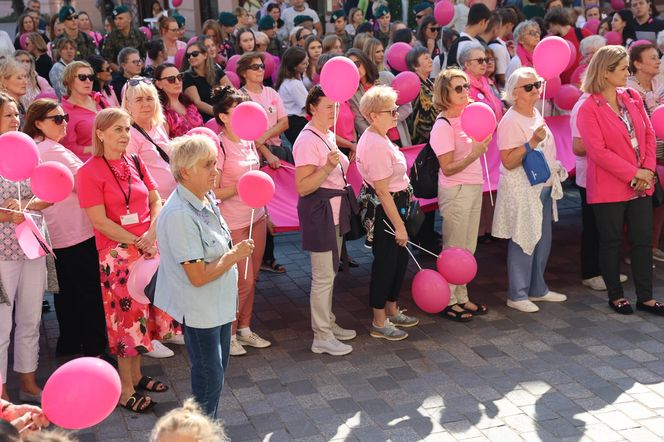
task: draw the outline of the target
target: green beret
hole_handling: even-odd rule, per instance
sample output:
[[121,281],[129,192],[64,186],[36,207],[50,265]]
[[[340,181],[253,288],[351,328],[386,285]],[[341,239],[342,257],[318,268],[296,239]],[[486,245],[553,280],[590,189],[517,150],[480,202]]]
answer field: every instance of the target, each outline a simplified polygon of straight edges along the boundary
[[413,8],[413,12],[416,14],[425,10],[433,7],[431,3],[427,2],[423,2],[416,4]]
[[76,15],[76,12],[74,8],[70,6],[63,6],[59,11],[58,18],[61,23],[65,21],[69,18],[74,15]]
[[221,12],[218,20],[221,25],[231,27],[231,26],[235,26],[238,22],[238,21],[237,17],[233,14],[229,12]]
[[175,13],[171,15],[176,21],[178,25],[180,28],[184,26],[185,26],[186,21],[185,17],[177,13]]
[[332,24],[337,20],[341,18],[345,18],[345,14],[344,10],[340,9],[333,12],[330,18],[330,23],[332,23]]
[[119,5],[121,6],[117,6],[112,12],[112,17],[115,18],[119,15],[123,13],[130,13],[130,11],[128,7],[124,5]]
[[374,15],[375,18],[380,18],[384,16],[391,14],[390,13],[389,9],[386,6],[382,5],[378,7],[375,12]]
[[307,21],[309,21],[313,22],[313,18],[307,15],[301,14],[303,15],[299,15],[294,18],[294,25],[297,26]]
[[273,29],[276,23],[275,22],[273,18],[269,15],[265,15],[259,20],[257,25],[259,31]]

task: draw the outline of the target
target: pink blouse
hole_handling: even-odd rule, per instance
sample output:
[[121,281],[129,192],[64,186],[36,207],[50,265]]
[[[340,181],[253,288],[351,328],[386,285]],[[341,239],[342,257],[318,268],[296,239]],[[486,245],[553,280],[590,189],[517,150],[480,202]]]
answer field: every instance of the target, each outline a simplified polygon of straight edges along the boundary
[[105,108],[109,107],[109,105],[99,92],[92,92],[91,96],[96,103],[97,110],[94,112],[84,107],[71,103],[67,97],[63,97],[61,105],[65,113],[69,114],[69,119],[66,136],[61,140],[61,144],[78,156],[83,162],[87,161],[92,155],[93,151],[92,140],[92,128],[97,112]]
[[200,113],[193,103],[186,106],[186,114],[182,115],[170,107],[164,107],[164,113],[169,130],[169,138],[175,138],[184,135],[193,128],[203,126],[203,119]]

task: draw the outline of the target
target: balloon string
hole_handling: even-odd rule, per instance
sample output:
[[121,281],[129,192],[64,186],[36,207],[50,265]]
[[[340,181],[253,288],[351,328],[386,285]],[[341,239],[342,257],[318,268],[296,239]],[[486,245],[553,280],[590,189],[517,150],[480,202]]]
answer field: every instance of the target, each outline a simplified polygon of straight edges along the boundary
[[490,197],[492,207],[494,206],[494,202],[493,200],[491,183],[489,175],[489,171],[486,153],[483,156],[485,167],[485,172],[486,174]]
[[340,106],[339,102],[335,102],[334,105],[334,123],[333,127],[334,137],[335,147],[337,144],[336,140],[337,136],[337,118],[339,110],[339,106]]
[[[250,227],[249,232],[249,236],[248,240],[252,238],[252,233],[254,218],[254,212],[255,210],[256,209],[252,208],[251,212]],[[245,262],[245,268],[244,277],[245,281],[247,279],[248,269],[249,259],[251,255],[248,255]]]
[[[0,211],[4,211],[21,214],[25,214],[23,213],[25,212],[16,210],[5,208],[1,208],[0,206]],[[36,217],[42,217],[42,215],[36,214],[30,214],[31,216]]]
[[[423,270],[408,247],[405,247],[408,253],[411,257],[419,269],[419,270]],[[384,229],[385,232],[391,234],[395,236],[394,232],[392,228],[387,222],[384,218],[383,220],[384,222],[389,230],[389,231]],[[410,241],[407,242],[410,243]]]
[[23,210],[23,211],[27,211],[30,204],[35,200],[36,196],[37,195],[33,195],[31,199],[28,202]]
[[546,94],[546,86],[547,82],[545,80],[543,83],[542,103],[542,117],[543,119],[545,115],[544,114],[546,100],[545,96]]
[[21,186],[20,181],[17,181],[18,192],[18,196],[19,210],[21,209]]

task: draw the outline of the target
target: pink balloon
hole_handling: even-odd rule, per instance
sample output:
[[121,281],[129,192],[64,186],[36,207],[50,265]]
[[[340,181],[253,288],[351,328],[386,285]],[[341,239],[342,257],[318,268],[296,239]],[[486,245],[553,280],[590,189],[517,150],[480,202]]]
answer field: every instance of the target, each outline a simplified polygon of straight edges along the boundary
[[183,0],[171,0],[171,4],[172,4],[174,8],[177,8],[181,6],[183,2]]
[[189,45],[198,41],[198,36],[194,35],[187,41],[187,45]]
[[659,105],[653,112],[651,118],[651,122],[655,132],[658,138],[664,138],[664,105]]
[[16,131],[11,131],[0,136],[0,175],[11,181],[20,181],[28,179],[39,162],[39,157],[37,147],[34,140],[24,133]]
[[449,305],[450,295],[450,291],[449,284],[441,274],[431,269],[422,269],[414,277],[411,288],[413,300],[420,309],[427,313],[435,314],[440,312]]
[[54,255],[54,252],[38,228],[30,215],[26,214],[25,219],[23,222],[15,226],[15,233],[20,247],[28,259],[35,259],[50,254]]
[[[402,105],[413,101],[419,94],[421,85],[419,77],[414,72],[408,71],[403,71],[396,76],[390,86],[398,93],[398,97],[396,101],[396,105]],[[448,1],[444,0],[440,3]]]
[[52,99],[57,100],[57,96],[54,89],[50,89],[49,90],[43,91],[38,94],[35,98],[35,100],[40,99]]
[[265,72],[264,74],[265,78],[271,77],[274,72],[275,68],[275,62],[274,57],[269,53],[265,52],[263,53],[264,57]]
[[326,62],[321,71],[320,78],[320,84],[327,98],[337,102],[344,102],[350,99],[356,93],[359,83],[359,73],[358,69],[350,59],[345,57],[335,57]]
[[236,72],[230,70],[226,70],[225,73],[231,83],[235,89],[240,89],[241,85],[241,82],[239,77],[236,73]]
[[150,304],[150,301],[145,294],[145,289],[158,269],[160,259],[158,256],[152,259],[146,259],[141,257],[132,264],[129,269],[129,277],[127,281],[127,289],[132,299],[141,304],[145,305]]
[[227,62],[225,70],[228,71],[236,72],[237,68],[237,63],[239,60],[240,56],[236,54],[230,57]]
[[214,132],[216,134],[218,134],[221,130],[221,128],[214,118],[210,118],[205,124],[205,128],[207,128]]
[[387,62],[391,68],[395,70],[400,72],[407,71],[408,67],[406,61],[406,56],[412,48],[410,45],[404,42],[395,43],[387,49],[386,58]]
[[484,140],[495,131],[496,125],[496,119],[495,114],[493,111],[486,103],[476,102],[468,105],[464,108],[461,114],[461,125],[465,133],[476,141],[480,141]]
[[570,79],[570,83],[576,85],[580,85],[582,81],[583,76],[588,66],[584,64],[580,64],[574,71],[571,76]]
[[652,44],[652,42],[648,40],[641,39],[633,42],[629,45],[629,49],[630,49],[637,46],[644,45],[648,45]]
[[608,45],[622,45],[622,38],[621,34],[615,31],[610,31],[603,35],[606,39]]
[[601,21],[597,19],[592,19],[590,20],[589,20],[584,24],[583,29],[585,29],[589,31],[593,34],[597,34]]
[[544,98],[548,100],[553,99],[558,92],[561,86],[561,81],[559,77],[555,77],[545,82]]
[[453,4],[447,0],[441,0],[436,3],[434,9],[434,16],[437,22],[441,26],[445,26],[449,24],[454,18],[455,12]]
[[268,128],[269,124],[267,114],[264,108],[255,102],[248,101],[239,104],[234,110],[231,116],[231,124],[235,132],[241,139],[253,141],[261,137]]
[[614,11],[618,11],[623,9],[625,8],[625,4],[624,0],[611,0],[610,5],[611,3],[611,6]]
[[544,38],[539,42],[535,48],[533,55],[533,64],[538,74],[546,80],[559,76],[567,67],[570,56],[570,50],[565,40],[560,37],[554,36]]
[[20,44],[20,45],[23,50],[27,50],[27,41],[28,33],[24,33],[22,34],[21,35],[19,40]]
[[[218,132],[216,132],[210,128],[206,126],[207,127],[197,127],[192,129],[188,131],[186,135],[204,135],[211,139],[217,148],[219,148],[220,140],[218,136]],[[210,121],[216,122],[213,117]]]
[[571,111],[578,100],[583,93],[575,86],[571,84],[566,84],[561,86],[558,92],[554,98],[554,103],[559,109],[567,111]]
[[81,357],[68,362],[57,369],[48,379],[42,393],[42,410],[50,421],[63,428],[73,430],[91,427],[99,423],[111,414],[116,407],[120,397],[121,389],[120,377],[117,372],[109,363],[94,357]]
[[73,189],[74,183],[74,178],[70,169],[61,163],[53,161],[48,161],[36,166],[30,178],[30,188],[37,197],[46,202],[55,203],[62,201],[70,195]]
[[565,40],[570,50],[570,55],[568,64],[565,70],[569,69],[576,63],[577,59],[577,51],[573,43],[567,40]]
[[174,59],[174,63],[179,70],[183,67],[184,57],[185,56],[186,48],[182,48],[177,51],[175,56]]
[[240,199],[247,205],[255,209],[264,206],[270,202],[275,192],[275,187],[274,182],[270,176],[264,172],[257,170],[253,170],[243,174],[237,182],[237,189]]
[[437,260],[437,268],[440,273],[450,284],[461,285],[470,283],[476,275],[477,271],[477,263],[472,253],[466,249],[455,247],[450,247],[443,250],[440,254]]
[[153,39],[152,38],[152,32],[149,28],[145,26],[143,26],[139,27],[139,29],[146,37],[149,40]]

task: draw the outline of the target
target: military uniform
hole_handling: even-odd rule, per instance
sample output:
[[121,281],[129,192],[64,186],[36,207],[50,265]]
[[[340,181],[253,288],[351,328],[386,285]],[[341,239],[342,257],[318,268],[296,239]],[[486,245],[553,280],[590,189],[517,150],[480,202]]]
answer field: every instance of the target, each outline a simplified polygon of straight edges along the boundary
[[376,28],[374,32],[374,38],[378,39],[382,43],[384,48],[387,48],[389,43],[390,37],[390,31],[386,32],[382,32],[379,27]]
[[103,45],[102,56],[111,63],[117,63],[117,58],[120,51],[126,47],[132,47],[138,50],[141,58],[145,60],[147,52],[147,46],[148,42],[146,36],[136,28],[132,26],[127,36],[124,36],[118,29],[114,29],[106,38]]
[[343,48],[345,52],[353,47],[353,38],[348,32],[344,30],[341,34],[335,34],[337,37],[341,39]]
[[274,56],[281,57],[283,54],[283,47],[279,39],[275,37],[275,38],[270,39],[270,41],[266,51],[267,52]]
[[[83,32],[79,31],[75,41],[77,45],[77,50],[75,58],[77,60],[85,60],[91,56],[98,54],[98,50],[96,45],[94,41],[91,36]],[[52,46],[57,47],[59,41],[64,38],[68,38],[66,32],[54,39]]]

